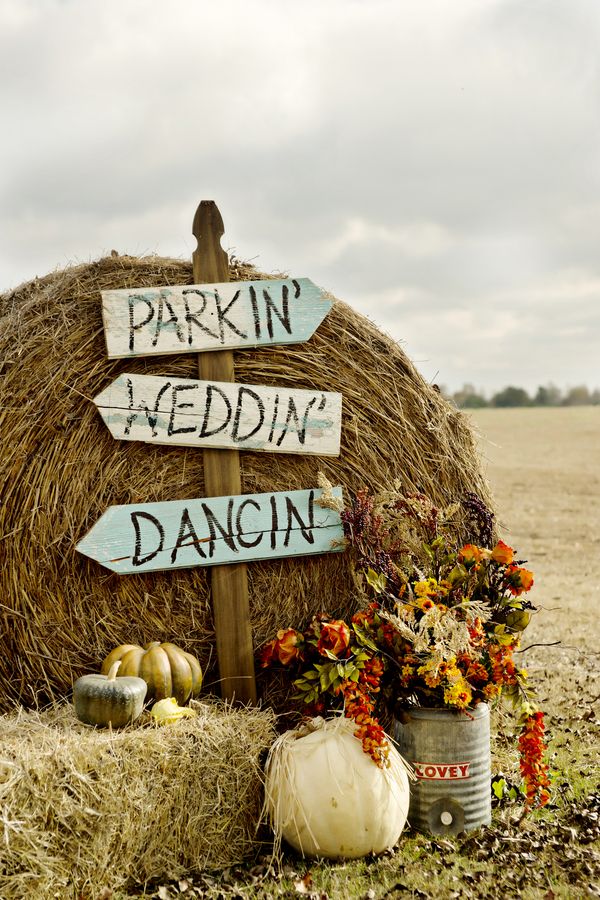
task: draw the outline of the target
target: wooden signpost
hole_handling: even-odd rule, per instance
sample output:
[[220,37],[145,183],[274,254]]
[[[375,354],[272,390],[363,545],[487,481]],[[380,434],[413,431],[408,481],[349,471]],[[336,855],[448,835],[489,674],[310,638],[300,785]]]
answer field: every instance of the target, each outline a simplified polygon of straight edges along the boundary
[[261,450],[273,452],[327,455],[338,455],[340,448],[341,418],[341,395],[327,392],[289,389],[131,374],[122,374],[93,400],[114,438],[172,445]]
[[226,349],[237,349],[276,344],[292,344],[308,340],[331,308],[331,301],[308,278],[298,278],[222,284],[111,290],[102,292],[104,326],[108,357],[113,358]]
[[340,551],[344,535],[339,514],[319,506],[320,489],[242,495],[238,449],[337,456],[340,451],[341,395],[324,391],[235,384],[233,349],[308,340],[325,316],[332,303],[306,278],[229,283],[229,259],[219,243],[225,229],[214,201],[202,201],[197,210],[192,230],[199,244],[193,255],[194,286],[144,288],[102,292],[108,358],[198,351],[199,380],[172,377],[123,374],[93,399],[114,438],[203,448],[204,498],[109,507],[76,548],[112,571],[124,574],[211,565],[211,591],[222,696],[249,704],[256,700],[246,561]]
[[[343,531],[338,514],[317,504],[322,490],[315,489],[225,497],[111,506],[77,546],[78,550],[113,571],[123,574],[325,553],[343,549]],[[341,497],[341,488],[334,488],[334,496]]]

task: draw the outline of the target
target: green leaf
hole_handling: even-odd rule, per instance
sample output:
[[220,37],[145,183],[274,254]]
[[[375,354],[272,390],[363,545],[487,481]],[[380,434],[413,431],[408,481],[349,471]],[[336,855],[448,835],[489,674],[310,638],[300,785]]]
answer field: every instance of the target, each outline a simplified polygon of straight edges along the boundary
[[377,651],[377,645],[368,637],[366,633],[355,624],[353,622],[353,629],[360,643],[374,651]]
[[376,593],[381,593],[385,591],[387,584],[387,579],[385,575],[379,574],[371,568],[368,568],[366,575],[366,580]]
[[502,777],[498,777],[500,778],[493,779],[491,784],[494,795],[500,800],[503,798],[505,790],[506,784],[506,780]]
[[306,680],[311,681],[318,680],[319,676],[318,672],[313,669],[311,669],[304,673],[302,677]]

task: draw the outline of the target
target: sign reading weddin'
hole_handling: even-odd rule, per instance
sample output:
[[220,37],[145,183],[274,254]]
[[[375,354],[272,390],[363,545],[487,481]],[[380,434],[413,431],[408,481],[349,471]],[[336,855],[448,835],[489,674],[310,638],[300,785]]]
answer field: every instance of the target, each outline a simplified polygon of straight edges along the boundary
[[114,438],[163,444],[230,449],[266,450],[272,452],[335,455],[339,454],[341,426],[341,394],[329,392],[181,379],[171,377],[123,374],[93,399],[102,417]]

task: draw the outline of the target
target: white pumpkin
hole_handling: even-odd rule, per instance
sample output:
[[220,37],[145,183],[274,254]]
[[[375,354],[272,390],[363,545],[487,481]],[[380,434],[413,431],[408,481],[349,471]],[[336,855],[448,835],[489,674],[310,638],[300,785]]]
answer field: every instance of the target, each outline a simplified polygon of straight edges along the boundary
[[313,719],[309,726],[284,733],[272,746],[266,765],[265,804],[267,813],[277,839],[283,838],[294,848],[305,856],[333,858],[356,858],[372,853],[381,853],[397,843],[406,821],[409,804],[409,788],[406,767],[400,755],[390,741],[389,767],[381,768],[363,751],[361,743],[354,735],[356,724],[349,719],[341,716],[330,720]]

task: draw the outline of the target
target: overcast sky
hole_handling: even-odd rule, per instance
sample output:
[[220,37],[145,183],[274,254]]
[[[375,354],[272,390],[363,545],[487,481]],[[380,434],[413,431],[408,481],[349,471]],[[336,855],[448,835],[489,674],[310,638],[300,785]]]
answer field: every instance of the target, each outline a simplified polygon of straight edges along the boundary
[[489,392],[512,383],[533,390],[540,384],[600,386],[600,1],[589,0],[169,0],[0,0],[0,291],[65,265],[93,259],[110,252],[190,257],[195,245],[190,225],[199,200],[216,199],[225,221],[224,247],[264,270],[309,277],[366,314],[401,343],[426,377],[455,390],[468,381]]

